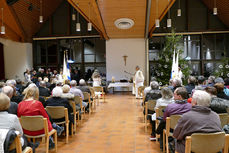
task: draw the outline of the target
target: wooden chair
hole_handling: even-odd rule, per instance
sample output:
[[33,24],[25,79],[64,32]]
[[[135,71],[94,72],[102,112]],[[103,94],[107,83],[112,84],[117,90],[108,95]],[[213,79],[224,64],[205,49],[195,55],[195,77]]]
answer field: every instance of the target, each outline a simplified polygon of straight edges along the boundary
[[25,134],[26,137],[29,138],[33,138],[34,143],[35,141],[35,139],[38,138],[45,138],[46,140],[46,153],[50,152],[49,151],[49,137],[52,135],[54,135],[55,147],[55,152],[57,152],[57,133],[55,129],[54,129],[49,132],[48,127],[48,123],[47,118],[43,118],[43,116],[21,116],[19,119],[23,129],[30,131],[37,131],[45,129],[44,130],[44,134],[38,135],[37,136],[33,136]]
[[138,96],[139,96],[143,98],[144,96],[144,92],[145,86],[142,86],[138,87]]
[[[98,100],[99,100],[100,97],[97,95],[96,94],[96,92],[100,92],[101,94],[102,99],[103,97],[103,102],[105,102],[105,93],[103,89],[103,87],[99,86],[95,87],[93,87],[95,95],[95,96],[98,96]],[[99,102],[100,101],[98,101],[98,102]]]
[[218,114],[220,119],[222,128],[223,128],[225,124],[226,126],[229,122],[228,123],[229,119],[229,118],[227,113],[221,113],[223,114]]
[[78,125],[80,123],[79,120],[80,116],[78,115],[80,115],[79,111],[76,110],[76,104],[74,100],[69,100],[69,104],[70,104],[73,110],[74,111],[70,114],[72,114],[74,118],[74,130],[76,135],[76,128],[77,124],[76,119],[76,115],[78,118]]
[[[158,117],[163,117],[164,112],[162,111],[167,107],[165,106],[161,106],[155,110],[156,114],[155,126],[156,130],[160,122],[160,120],[158,120]],[[157,134],[156,135],[156,139],[157,137],[156,142],[160,136]]]
[[89,116],[93,110],[93,103],[91,101],[90,94],[87,92],[83,92],[84,97],[85,98],[83,99],[88,101],[89,109]]
[[22,149],[22,145],[21,144],[19,131],[15,131],[15,132],[17,135],[15,139],[11,145],[10,144],[9,151],[15,150],[13,149],[16,149],[16,153],[33,153],[33,151],[31,147],[26,147],[23,151]]
[[222,150],[224,150],[224,153],[228,153],[229,139],[229,135],[224,133],[225,132],[218,132],[216,133],[195,133],[190,136],[188,136],[186,137],[185,148],[185,153],[189,153],[193,152],[198,153],[216,153]]
[[[57,125],[61,125],[65,124],[66,138],[66,143],[68,143],[69,133],[69,124],[68,109],[63,106],[48,106],[45,108],[49,115],[50,115],[52,119],[58,119],[65,118],[65,120],[60,122],[53,122],[56,123]],[[72,136],[73,134],[73,124],[72,126]]]
[[173,115],[171,116],[166,118],[166,129],[163,130],[163,152],[165,152],[165,147],[166,149],[166,153],[169,153],[169,144],[168,137],[173,135],[172,134],[170,131],[170,129],[175,129],[175,127],[178,121],[181,117],[181,115]]
[[[82,121],[82,120],[85,116],[85,108],[82,104],[82,102],[83,102],[81,97],[79,96],[75,96],[74,98],[75,104],[80,104],[81,116],[81,123]],[[82,114],[83,114],[83,115],[82,116]]]
[[96,109],[97,102],[98,100],[96,96],[95,97],[95,92],[93,87],[91,87],[89,88],[91,96],[91,97],[93,100],[93,102],[92,102],[94,105],[94,109]]
[[149,114],[148,111],[149,110],[155,111],[154,110],[154,108],[156,104],[156,100],[150,100],[146,102],[145,103],[145,113],[144,117],[145,125],[145,131],[147,131],[147,119],[148,115],[153,115],[154,114]]

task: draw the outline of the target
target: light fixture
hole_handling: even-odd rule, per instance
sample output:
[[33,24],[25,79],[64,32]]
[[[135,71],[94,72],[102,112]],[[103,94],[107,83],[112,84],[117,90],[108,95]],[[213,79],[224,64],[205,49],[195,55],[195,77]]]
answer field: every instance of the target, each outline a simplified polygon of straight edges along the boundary
[[42,0],[40,0],[40,11],[39,22],[42,23],[43,23],[42,8]]
[[180,0],[178,2],[178,3],[177,16],[181,16],[181,11]]
[[[168,28],[171,27],[172,19],[171,21],[170,14],[170,10],[169,8],[168,13],[167,26]],[[169,6],[169,0],[168,1],[168,8]]]
[[217,9],[216,4],[216,0],[214,0],[214,6],[213,11],[213,15],[217,15]]
[[79,12],[77,10],[77,20],[76,27],[76,31],[81,31],[79,20]]
[[88,31],[92,31],[92,24],[90,20],[91,19],[90,14],[90,3],[88,3],[89,7],[89,18],[88,27]]
[[72,20],[75,21],[76,19],[76,17],[75,12],[73,7],[72,18]]
[[1,34],[5,34],[5,26],[3,24],[3,8],[1,8],[2,14],[2,21],[1,30]]
[[157,28],[160,27],[160,21],[158,17],[158,0],[156,0],[156,17],[157,19],[155,21],[155,25]]

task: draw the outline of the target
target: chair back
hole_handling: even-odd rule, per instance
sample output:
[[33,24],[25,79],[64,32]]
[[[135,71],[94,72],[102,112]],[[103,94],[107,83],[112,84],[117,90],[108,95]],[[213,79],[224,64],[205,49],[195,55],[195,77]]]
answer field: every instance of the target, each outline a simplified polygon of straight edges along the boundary
[[225,127],[223,126],[228,124],[228,114],[226,113],[221,113],[223,114],[218,114],[221,122],[221,126],[223,127]]
[[181,115],[173,115],[171,116],[170,117],[170,127],[171,129],[175,129],[176,126],[178,122],[181,117]]
[[73,110],[74,113],[76,110],[76,105],[74,100],[68,100],[70,105],[71,105],[71,106]]
[[157,115],[156,113],[157,117],[163,117],[164,112],[162,111],[167,107],[165,106],[161,106],[157,108],[159,110],[156,111]]
[[229,113],[229,107],[226,108],[228,115]]
[[145,86],[141,86],[139,87],[138,88],[138,93],[140,96],[144,96],[144,92]]
[[191,135],[191,147],[190,152],[201,153],[216,153],[220,151],[224,148],[225,140],[225,133],[223,132],[219,132],[215,133],[195,133]]
[[83,92],[84,98],[84,100],[89,100],[90,98],[90,94],[87,92]]
[[76,104],[80,104],[80,100],[82,100],[80,98],[82,97],[79,96],[74,96],[75,105]]
[[48,106],[45,108],[48,113],[51,117],[53,119],[58,119],[66,117],[65,116],[65,108],[66,110],[68,109],[63,106]]
[[30,131],[38,131],[44,129],[44,120],[43,116],[39,116],[41,115],[37,116],[21,116],[19,120],[20,120],[21,125],[23,129]]
[[103,87],[99,86],[95,86],[97,87],[93,87],[94,91],[97,92],[102,92],[103,94]]
[[90,87],[89,89],[92,97],[95,97],[95,92],[93,87]]
[[156,105],[156,100],[148,100],[147,103],[148,101],[148,105],[147,106],[148,110],[154,111],[154,109]]

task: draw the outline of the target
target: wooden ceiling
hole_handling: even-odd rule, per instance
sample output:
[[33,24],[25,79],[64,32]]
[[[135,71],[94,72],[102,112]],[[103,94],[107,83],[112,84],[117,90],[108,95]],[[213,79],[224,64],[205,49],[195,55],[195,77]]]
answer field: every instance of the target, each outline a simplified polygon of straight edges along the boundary
[[[39,8],[41,8],[40,1],[41,0],[20,0],[11,6],[7,5],[6,0],[0,0],[0,8],[4,8],[4,19],[4,24],[6,28],[6,33],[7,34],[3,35],[0,34],[0,38],[1,37],[21,42],[31,42],[32,40],[33,35],[39,30],[42,25],[39,21],[40,9],[41,11],[42,10],[42,14],[44,18],[44,23],[48,18],[57,8],[63,0],[55,0],[55,4],[52,0],[42,0],[42,9]],[[32,6],[32,9],[29,10],[29,6]],[[0,15],[0,21],[2,21],[2,17]]]
[[[77,9],[86,20],[92,22],[94,28],[99,32],[101,36],[107,40],[111,38],[145,38],[145,29],[147,9],[147,0],[67,0],[75,9]],[[42,25],[38,21],[40,13],[40,0],[19,0],[11,6],[6,5],[6,0],[0,0],[0,8],[4,8],[4,24],[6,27],[6,35],[0,35],[0,37],[22,42],[31,42],[32,38],[36,32],[38,32]],[[151,6],[149,22],[148,36],[151,36],[155,28],[155,19],[158,18],[162,20],[165,15],[170,7],[174,4],[175,0],[151,0]],[[44,22],[51,16],[63,0],[42,0],[42,14],[44,17]],[[223,23],[229,27],[229,0],[216,0],[216,5],[218,9],[218,16],[223,22]],[[134,26],[127,30],[123,30],[119,29],[114,25],[114,21],[120,18],[131,18],[134,22]],[[214,0],[202,0],[211,11],[214,6]],[[33,7],[32,11],[28,9],[31,3]],[[2,20],[0,15],[0,24]],[[156,8],[158,8],[158,14]]]
[[[207,7],[211,10],[213,10],[214,6],[216,3],[217,11],[218,9],[218,13],[217,15],[226,26],[229,27],[229,0],[202,0]],[[215,2],[215,4],[213,3]]]

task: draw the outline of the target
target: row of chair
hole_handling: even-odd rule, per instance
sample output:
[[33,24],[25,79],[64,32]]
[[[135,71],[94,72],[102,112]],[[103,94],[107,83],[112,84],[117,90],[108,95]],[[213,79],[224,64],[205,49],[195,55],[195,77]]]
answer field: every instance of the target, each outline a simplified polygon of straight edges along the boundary
[[[34,143],[36,138],[41,138],[43,139],[41,140],[46,142],[46,153],[50,152],[49,151],[49,137],[53,135],[55,144],[55,152],[57,152],[57,132],[54,128],[52,131],[48,131],[48,124],[47,119],[42,116],[21,116],[21,118],[19,119],[23,129],[30,131],[35,131],[44,130],[44,134],[36,136],[24,135],[31,140],[32,138]],[[65,120],[61,122],[54,122],[58,125],[62,125],[64,124],[66,128],[66,143],[68,143],[69,133],[69,125],[68,110],[62,106],[47,106],[45,109],[51,117],[52,119],[56,119],[65,118]],[[72,115],[74,116],[74,122],[72,126],[72,133],[71,133],[73,136],[73,130],[76,135],[76,121],[78,117],[78,123],[82,123],[82,119],[84,118],[85,114],[85,107],[83,107],[82,102],[82,98],[78,96],[75,96],[74,99],[69,101],[69,102],[73,109]],[[104,103],[105,101],[105,94],[102,87],[90,87],[91,96],[88,92],[83,92],[84,96],[84,100],[88,100],[89,110],[89,116],[96,109],[96,105],[100,104],[99,100],[100,96],[95,93],[99,92],[102,96]],[[80,115],[79,111],[76,111],[76,104],[80,104],[80,108],[82,115],[80,120]],[[31,148],[29,149],[23,150],[23,152],[26,151],[26,153],[30,153],[32,152]],[[18,146],[17,151],[19,153],[21,153],[19,148]],[[51,97],[45,97],[45,101],[46,100]]]

